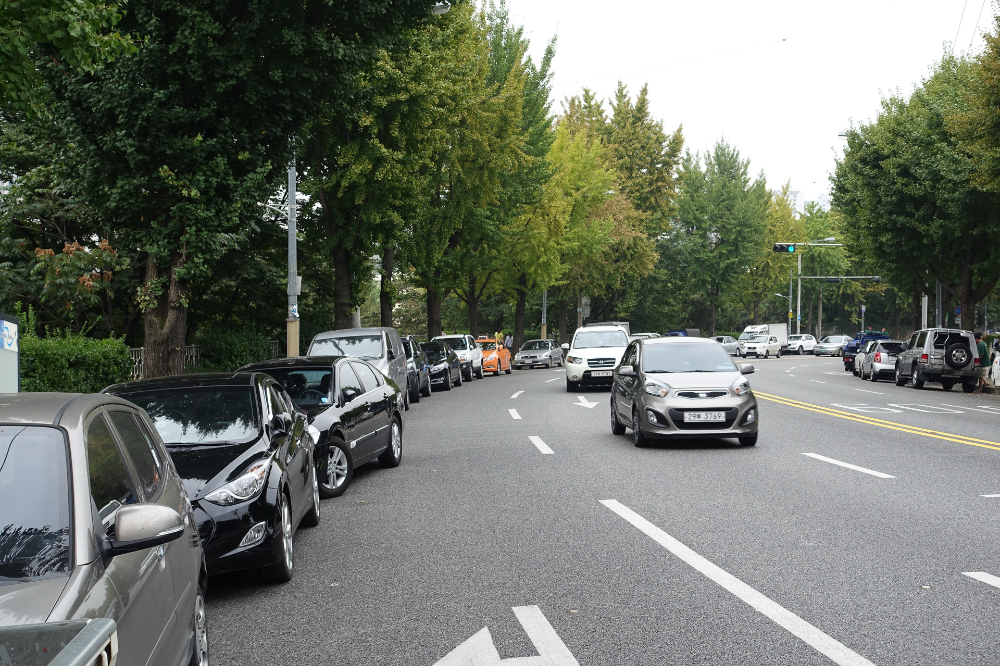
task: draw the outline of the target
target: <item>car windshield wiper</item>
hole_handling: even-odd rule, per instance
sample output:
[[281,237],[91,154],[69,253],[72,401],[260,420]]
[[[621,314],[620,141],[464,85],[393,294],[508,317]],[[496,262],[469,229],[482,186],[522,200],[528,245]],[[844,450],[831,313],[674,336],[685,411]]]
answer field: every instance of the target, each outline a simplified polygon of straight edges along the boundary
[[698,373],[713,372],[717,372],[714,370],[695,369],[697,370],[690,370],[680,371],[683,373]]

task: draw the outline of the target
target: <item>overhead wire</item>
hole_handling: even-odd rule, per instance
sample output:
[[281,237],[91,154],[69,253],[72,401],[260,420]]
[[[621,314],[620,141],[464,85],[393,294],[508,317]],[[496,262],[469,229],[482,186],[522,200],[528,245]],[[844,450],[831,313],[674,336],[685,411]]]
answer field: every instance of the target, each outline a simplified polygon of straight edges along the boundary
[[960,30],[962,23],[964,19],[964,15],[967,5],[968,0],[964,0],[963,9],[961,14],[959,23],[957,28],[955,37],[952,43],[952,49],[951,47],[952,56],[954,53],[954,49]]
[[978,25],[981,19],[982,14],[985,6],[986,0],[983,0],[981,7],[980,13],[975,26],[972,37],[970,39],[968,50],[971,50],[972,44],[976,36],[978,29]]

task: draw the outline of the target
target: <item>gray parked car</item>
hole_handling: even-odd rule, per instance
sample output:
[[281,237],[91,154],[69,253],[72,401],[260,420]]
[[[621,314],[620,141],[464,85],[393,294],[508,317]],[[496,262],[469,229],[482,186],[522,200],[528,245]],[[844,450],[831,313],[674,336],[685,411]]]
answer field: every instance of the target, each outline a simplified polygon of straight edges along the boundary
[[626,428],[631,428],[635,447],[647,446],[650,439],[709,437],[714,438],[736,437],[743,446],[756,445],[758,430],[758,407],[745,375],[753,372],[753,365],[746,364],[737,365],[713,339],[677,337],[633,341],[627,348],[619,365],[614,371],[610,403],[611,426],[614,435],[624,434]]
[[851,340],[849,336],[840,335],[824,336],[813,348],[813,354],[817,356],[829,355],[832,356],[842,356],[844,349]]
[[515,370],[524,367],[543,367],[550,368],[554,365],[563,365],[563,351],[555,341],[546,339],[538,339],[525,342],[513,358],[512,363]]
[[720,343],[725,350],[732,356],[738,356],[740,353],[740,349],[739,342],[731,336],[717,336],[713,338],[716,342]]
[[[861,379],[867,379],[875,383],[881,378],[890,378],[894,376],[897,356],[902,350],[903,341],[897,340],[875,340],[872,347],[864,356],[859,366],[859,370]],[[857,357],[854,363],[858,364]]]
[[956,383],[961,383],[964,392],[971,393],[977,388],[979,360],[976,341],[972,332],[957,329],[931,328],[914,332],[908,342],[904,343],[895,363],[895,384],[902,387],[908,381],[913,388],[921,389],[926,381],[940,382],[945,390],[951,390]]
[[207,664],[209,655],[205,607],[206,565],[190,502],[169,455],[145,412],[116,396],[55,393],[25,393],[0,396],[0,624],[13,625],[107,617],[117,622],[120,666]]
[[407,390],[407,359],[400,335],[394,328],[386,327],[363,328],[335,330],[317,334],[309,345],[307,356],[350,356],[364,359],[374,366],[390,379],[401,392],[403,399],[404,409],[409,409],[409,394]]

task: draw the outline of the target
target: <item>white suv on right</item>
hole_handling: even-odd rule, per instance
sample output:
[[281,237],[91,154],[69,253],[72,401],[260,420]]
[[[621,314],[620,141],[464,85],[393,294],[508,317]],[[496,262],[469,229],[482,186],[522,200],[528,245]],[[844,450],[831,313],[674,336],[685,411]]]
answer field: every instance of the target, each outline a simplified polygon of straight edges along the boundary
[[567,392],[573,392],[581,386],[611,386],[613,382],[613,369],[618,366],[628,345],[628,334],[624,328],[612,325],[587,325],[576,330],[571,344],[563,344],[562,348],[566,351],[565,363]]

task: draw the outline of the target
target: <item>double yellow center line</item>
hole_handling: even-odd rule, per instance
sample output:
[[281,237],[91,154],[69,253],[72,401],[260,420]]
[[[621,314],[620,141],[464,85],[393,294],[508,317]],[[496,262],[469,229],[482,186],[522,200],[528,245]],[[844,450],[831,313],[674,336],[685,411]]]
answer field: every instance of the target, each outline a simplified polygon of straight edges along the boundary
[[977,439],[893,422],[794,400],[788,398],[754,391],[757,397],[780,404],[840,418],[917,435],[1000,451],[1000,443]]

